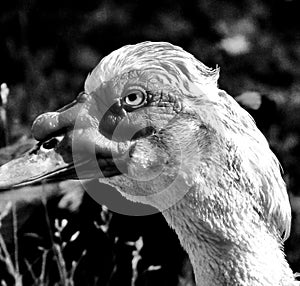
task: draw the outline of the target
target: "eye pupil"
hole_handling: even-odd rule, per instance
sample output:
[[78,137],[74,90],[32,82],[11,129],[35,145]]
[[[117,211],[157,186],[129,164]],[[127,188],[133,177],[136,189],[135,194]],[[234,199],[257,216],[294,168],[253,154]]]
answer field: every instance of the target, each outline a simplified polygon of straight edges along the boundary
[[136,100],[137,100],[137,94],[133,93],[131,94],[130,94],[127,96],[129,101],[133,101],[132,102]]

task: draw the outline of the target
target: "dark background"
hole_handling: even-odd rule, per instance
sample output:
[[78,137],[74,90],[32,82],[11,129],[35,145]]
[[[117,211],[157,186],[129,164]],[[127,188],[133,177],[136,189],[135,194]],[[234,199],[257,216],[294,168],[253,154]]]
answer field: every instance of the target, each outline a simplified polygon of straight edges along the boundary
[[[102,57],[121,46],[147,40],[158,41],[167,41],[179,45],[210,67],[221,66],[219,86],[235,97],[254,91],[261,97],[262,102],[259,110],[253,110],[251,103],[246,106],[269,141],[272,148],[282,163],[293,210],[293,224],[291,237],[286,244],[287,257],[294,271],[300,272],[300,171],[300,146],[299,142],[300,122],[300,26],[299,16],[300,6],[298,0],[214,0],[182,0],[122,1],[118,0],[106,1],[87,0],[83,1],[61,0],[44,1],[40,0],[0,1],[0,83],[5,82],[10,89],[7,108],[9,137],[10,143],[14,143],[23,135],[29,136],[31,123],[37,115],[45,111],[54,110],[71,101],[82,88],[86,76]],[[125,281],[130,281],[131,272],[123,270],[124,277],[123,284],[114,281],[113,265],[119,265],[115,260],[109,260],[113,253],[121,253],[124,260],[128,257],[127,265],[130,269],[132,250],[115,249],[114,237],[136,240],[141,233],[145,241],[151,241],[143,254],[149,265],[155,264],[164,265],[157,276],[140,279],[139,285],[177,285],[179,275],[189,276],[190,266],[182,266],[185,256],[172,233],[165,229],[165,224],[159,215],[149,218],[130,218],[114,215],[110,240],[106,241],[99,232],[94,234],[103,247],[99,250],[98,261],[93,274],[103,277],[93,282],[77,282],[78,285],[127,285]],[[181,285],[193,285],[188,276]],[[124,229],[122,234],[116,234],[115,229]],[[66,254],[66,261],[74,258]],[[86,240],[98,242],[95,237]],[[140,268],[146,268],[142,260]]]

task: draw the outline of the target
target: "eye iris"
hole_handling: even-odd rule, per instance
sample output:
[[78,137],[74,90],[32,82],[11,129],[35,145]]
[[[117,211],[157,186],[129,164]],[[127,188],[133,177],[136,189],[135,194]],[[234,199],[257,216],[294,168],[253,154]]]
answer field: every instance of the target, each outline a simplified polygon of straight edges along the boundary
[[125,103],[131,106],[137,106],[143,103],[143,102],[145,98],[144,94],[142,93],[136,92],[135,92],[128,94],[124,99]]

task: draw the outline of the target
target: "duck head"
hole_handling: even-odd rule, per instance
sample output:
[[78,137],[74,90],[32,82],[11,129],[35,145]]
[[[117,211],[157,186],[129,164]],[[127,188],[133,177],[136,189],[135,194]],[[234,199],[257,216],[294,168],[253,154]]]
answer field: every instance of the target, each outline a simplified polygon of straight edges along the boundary
[[289,203],[277,160],[271,151],[264,137],[256,127],[251,117],[225,92],[217,88],[218,71],[207,67],[190,54],[178,47],[164,42],[145,42],[139,44],[122,47],[105,57],[87,77],[84,90],[72,103],[57,111],[40,115],[33,123],[32,132],[35,139],[39,141],[36,147],[22,157],[3,165],[0,169],[0,189],[8,188],[50,180],[81,179],[97,178],[116,187],[129,199],[150,204],[162,210],[184,197],[192,189],[197,189],[195,200],[205,202],[205,197],[211,201],[212,196],[235,196],[237,188],[244,187],[247,199],[252,200],[259,213],[266,213],[275,217],[279,228],[288,233],[290,214]]
[[[207,128],[198,121],[198,113],[193,106],[193,100],[201,100],[201,96],[194,97],[189,93],[199,85],[203,85],[203,89],[216,86],[219,71],[210,69],[180,48],[167,43],[156,43],[147,42],[136,45],[123,47],[104,58],[86,79],[84,91],[70,104],[55,112],[51,112],[40,115],[33,123],[32,134],[39,141],[35,148],[22,157],[12,161],[0,168],[0,188],[11,188],[51,180],[75,178],[83,179],[92,178],[109,178],[110,184],[121,178],[110,179],[120,175],[124,181],[137,181],[148,185],[148,190],[155,177],[159,177],[158,181],[162,180],[161,173],[172,175],[182,162],[183,142],[196,145],[189,149],[199,148],[195,141],[199,136],[198,132],[205,133]],[[193,93],[205,94],[200,89]],[[189,156],[197,150],[188,150]],[[203,142],[201,149],[208,145]],[[191,84],[194,80],[197,85]]]

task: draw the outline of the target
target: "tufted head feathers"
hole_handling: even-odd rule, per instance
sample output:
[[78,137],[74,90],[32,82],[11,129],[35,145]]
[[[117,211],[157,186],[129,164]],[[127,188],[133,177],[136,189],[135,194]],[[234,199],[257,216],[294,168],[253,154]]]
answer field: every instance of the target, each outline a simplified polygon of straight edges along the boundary
[[179,81],[184,85],[190,82],[197,82],[203,85],[209,84],[216,85],[219,75],[219,69],[214,70],[209,68],[199,61],[192,55],[188,53],[181,48],[166,42],[143,42],[135,45],[128,45],[121,48],[104,57],[87,78],[85,84],[85,90],[89,93],[95,90],[99,87],[100,83],[108,81],[117,76],[133,70],[149,70],[159,72],[168,76],[169,82],[172,83]]

